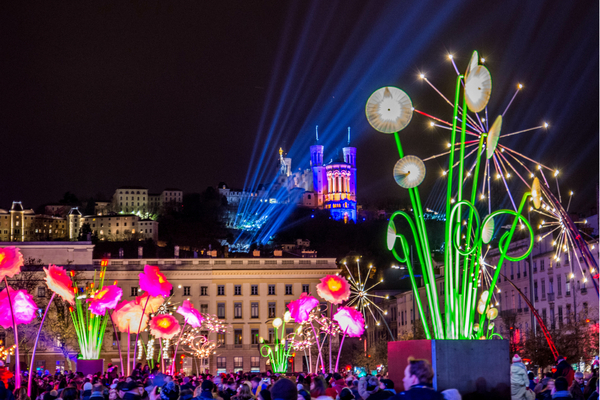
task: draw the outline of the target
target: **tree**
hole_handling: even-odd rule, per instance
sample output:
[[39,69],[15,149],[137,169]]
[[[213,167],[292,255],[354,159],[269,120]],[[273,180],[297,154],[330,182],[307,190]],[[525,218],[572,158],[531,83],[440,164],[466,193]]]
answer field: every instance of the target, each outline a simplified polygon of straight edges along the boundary
[[364,367],[367,373],[376,369],[379,365],[383,365],[383,369],[387,369],[387,359],[388,349],[387,351],[388,342],[384,340],[379,340],[365,352],[363,348],[354,348],[352,354],[352,362],[355,366]]
[[509,334],[509,350],[510,354],[515,354],[520,352],[520,345],[521,339],[523,332],[518,332],[515,328],[517,318],[517,314],[515,309],[500,311],[500,316],[505,329]]

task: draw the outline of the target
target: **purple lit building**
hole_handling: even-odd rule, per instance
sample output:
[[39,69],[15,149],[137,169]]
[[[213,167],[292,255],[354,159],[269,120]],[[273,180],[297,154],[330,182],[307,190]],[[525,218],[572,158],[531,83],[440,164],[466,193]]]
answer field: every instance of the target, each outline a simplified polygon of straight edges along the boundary
[[332,217],[336,220],[352,221],[356,222],[357,215],[356,190],[356,148],[352,147],[343,147],[343,160],[335,161],[328,164],[323,164],[323,156],[324,146],[316,144],[310,147],[311,155],[311,164],[313,172],[313,186],[318,208],[330,210]]

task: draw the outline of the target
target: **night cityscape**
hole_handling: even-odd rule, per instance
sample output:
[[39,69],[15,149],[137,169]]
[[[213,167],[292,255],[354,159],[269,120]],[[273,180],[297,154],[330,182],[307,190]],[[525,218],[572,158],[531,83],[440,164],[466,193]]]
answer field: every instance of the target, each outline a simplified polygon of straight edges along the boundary
[[418,2],[321,2],[317,1],[85,3],[1,4],[0,126],[3,136],[0,224],[0,398],[24,400],[209,400],[302,400],[503,399],[598,398],[599,344],[599,48],[598,2],[426,1]]

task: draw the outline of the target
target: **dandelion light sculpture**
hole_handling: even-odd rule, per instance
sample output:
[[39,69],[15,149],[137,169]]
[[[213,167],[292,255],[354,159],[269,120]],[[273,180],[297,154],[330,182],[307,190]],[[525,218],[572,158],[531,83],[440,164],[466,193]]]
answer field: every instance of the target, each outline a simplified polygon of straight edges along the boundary
[[[410,254],[411,250],[405,237],[397,232],[396,226],[402,218],[411,230],[415,243],[415,249],[422,271],[431,324],[426,319],[420,296],[414,296],[427,339],[471,339],[490,338],[494,335],[492,319],[498,315],[491,296],[478,296],[479,283],[484,272],[481,260],[485,255],[481,247],[493,237],[494,219],[501,216],[513,218],[509,231],[502,235],[499,246],[500,258],[489,282],[488,293],[493,293],[504,261],[518,261],[527,257],[533,247],[533,234],[530,224],[523,215],[523,209],[532,192],[526,190],[518,204],[509,195],[514,209],[492,211],[490,200],[487,216],[481,217],[476,201],[487,198],[483,189],[478,197],[478,181],[483,174],[483,182],[488,184],[487,193],[490,194],[490,164],[496,165],[497,175],[508,186],[504,180],[511,176],[506,171],[505,147],[498,145],[504,113],[497,117],[491,129],[487,131],[487,107],[492,91],[492,81],[490,71],[481,64],[478,53],[474,52],[463,74],[458,73],[453,103],[445,98],[440,91],[434,88],[453,108],[453,118],[449,123],[413,108],[409,96],[399,88],[385,87],[377,90],[368,100],[366,109],[367,119],[373,128],[382,133],[393,134],[400,159],[394,171],[394,177],[399,186],[408,190],[414,216],[399,210],[390,217],[386,241],[388,247],[398,262],[407,266],[413,291],[418,293]],[[450,130],[449,151],[441,155],[448,155],[448,169],[442,173],[447,182],[444,260],[444,317],[443,321],[436,286],[429,241],[419,190],[425,171],[422,161],[413,156],[405,156],[399,133],[411,122],[413,111],[432,119],[431,125]],[[513,257],[507,254],[517,225],[531,234],[529,246],[523,254]],[[474,136],[479,140],[467,142],[466,135]],[[468,157],[476,158],[470,166],[465,165]],[[420,78],[433,87],[430,81],[422,74]],[[468,154],[464,154],[467,147],[474,147]],[[478,113],[485,111],[483,119]],[[418,179],[413,178],[414,174],[418,174]]]
[[[286,334],[285,324],[291,320],[291,315],[289,311],[286,311],[283,319],[278,317],[271,322],[275,332],[274,339],[274,343],[266,344],[263,338],[259,338],[259,343],[261,344],[260,351],[261,355],[268,358],[274,373],[283,373],[287,372],[289,356],[293,348],[293,339],[296,333]],[[278,332],[281,327],[281,333]]]

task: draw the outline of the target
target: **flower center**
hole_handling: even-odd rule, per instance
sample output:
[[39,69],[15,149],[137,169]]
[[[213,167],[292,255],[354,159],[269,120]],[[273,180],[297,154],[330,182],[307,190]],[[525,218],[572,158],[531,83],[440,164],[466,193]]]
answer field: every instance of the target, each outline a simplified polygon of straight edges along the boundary
[[334,292],[339,291],[341,288],[341,282],[335,279],[330,279],[327,284],[329,289]]
[[168,319],[165,318],[158,321],[157,325],[162,328],[166,328],[170,327],[171,323]]

